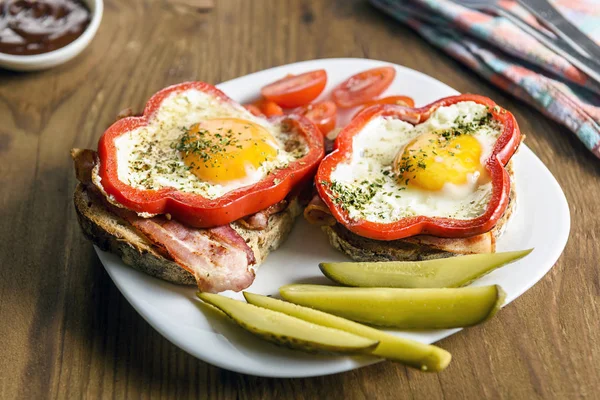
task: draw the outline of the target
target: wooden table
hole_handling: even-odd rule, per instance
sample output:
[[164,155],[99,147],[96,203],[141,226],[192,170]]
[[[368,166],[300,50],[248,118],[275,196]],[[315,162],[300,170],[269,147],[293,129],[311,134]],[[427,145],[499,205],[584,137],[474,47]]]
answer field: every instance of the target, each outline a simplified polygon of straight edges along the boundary
[[[102,25],[92,45],[75,61],[45,72],[24,74],[0,71],[0,257],[0,398],[245,398],[351,399],[372,398],[597,398],[600,385],[600,281],[597,262],[600,258],[599,182],[600,164],[569,131],[543,117],[539,112],[493,87],[363,1],[265,1],[219,0],[211,13],[198,13],[174,6],[167,0],[107,0]],[[213,367],[186,354],[158,334],[128,304],[115,287],[79,230],[70,195],[76,183],[68,152],[71,147],[95,147],[98,137],[121,109],[130,106],[139,111],[150,94],[169,84],[196,79],[216,83],[280,64],[325,57],[364,57],[385,60],[422,71],[463,92],[482,93],[514,111],[530,146],[558,179],[569,201],[572,218],[571,238],[561,259],[543,280],[487,323],[462,332],[438,343],[453,354],[452,364],[442,374],[426,374],[388,362],[337,375],[310,379],[268,379],[246,376]]]

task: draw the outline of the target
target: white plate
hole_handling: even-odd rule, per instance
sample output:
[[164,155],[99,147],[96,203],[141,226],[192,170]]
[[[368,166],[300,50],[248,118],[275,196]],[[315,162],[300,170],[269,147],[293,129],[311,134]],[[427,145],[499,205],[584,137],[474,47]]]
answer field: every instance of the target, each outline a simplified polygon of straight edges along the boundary
[[[214,312],[200,305],[193,288],[174,285],[151,277],[126,266],[117,256],[97,250],[101,261],[118,288],[135,309],[158,331],[174,344],[198,358],[222,368],[254,375],[273,377],[308,377],[342,372],[373,363],[379,359],[365,357],[341,357],[312,355],[281,348],[256,338]],[[495,271],[478,281],[476,285],[500,284],[507,293],[507,304],[533,286],[555,263],[566,244],[570,227],[569,209],[564,194],[555,179],[539,159],[526,146],[522,146],[514,158],[518,199],[517,208],[498,244],[499,251],[535,248],[525,259]],[[269,256],[265,264],[260,267],[255,281],[248,291],[263,294],[275,294],[281,285],[296,282],[327,282],[318,269],[318,263],[324,261],[345,260],[345,257],[330,247],[325,236],[319,229],[299,220],[287,242],[280,249]],[[297,73],[322,68],[327,70],[329,79],[326,91],[354,73],[389,63],[362,59],[324,59],[297,63],[269,69],[223,83],[217,86],[234,99],[243,103],[258,95],[259,88],[288,73]],[[455,90],[429,76],[394,64],[398,74],[387,93],[409,95],[415,99],[417,105],[423,105],[442,97],[457,94]],[[461,329],[415,332],[395,332],[400,336],[408,337],[427,343],[433,343]],[[226,292],[231,297],[242,298],[241,294]],[[496,318],[502,318],[501,311]]]

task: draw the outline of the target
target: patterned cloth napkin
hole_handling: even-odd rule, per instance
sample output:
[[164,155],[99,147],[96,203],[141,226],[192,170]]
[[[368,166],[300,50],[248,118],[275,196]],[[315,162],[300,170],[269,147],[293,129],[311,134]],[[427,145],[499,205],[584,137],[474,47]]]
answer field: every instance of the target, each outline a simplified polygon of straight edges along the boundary
[[[576,134],[589,150],[600,158],[600,87],[566,60],[549,49],[505,18],[468,9],[446,0],[370,0],[375,6],[416,30],[428,41],[459,60],[499,87],[533,105],[546,115],[564,125]],[[553,4],[573,23],[593,39],[600,43],[600,0],[554,0]],[[536,19],[515,1],[507,0],[502,2],[504,6],[537,25]]]

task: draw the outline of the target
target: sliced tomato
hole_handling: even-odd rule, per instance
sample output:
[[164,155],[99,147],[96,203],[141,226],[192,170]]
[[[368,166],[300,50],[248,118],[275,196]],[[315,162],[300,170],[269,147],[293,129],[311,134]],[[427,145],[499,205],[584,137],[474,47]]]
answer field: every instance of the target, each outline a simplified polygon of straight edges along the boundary
[[355,116],[367,108],[373,105],[382,104],[394,104],[409,107],[414,107],[414,101],[411,97],[405,96],[391,96],[366,102],[362,108],[355,114]]
[[247,104],[243,106],[255,116],[261,117],[265,117],[265,116],[260,109],[260,108],[253,104]]
[[325,70],[317,70],[297,75],[289,75],[262,88],[261,93],[265,98],[276,103],[281,107],[290,108],[298,107],[308,104],[318,96],[322,92],[326,85],[327,79],[327,74]]
[[340,107],[345,108],[349,108],[364,104],[378,96],[392,83],[396,73],[394,67],[379,67],[359,73],[351,77],[338,86],[333,90],[332,97],[335,103]]
[[336,105],[331,101],[324,101],[324,102],[313,104],[309,104],[294,110],[293,113],[299,114],[304,116],[313,122],[319,129],[325,135],[335,128],[337,114],[336,116],[337,109]]
[[272,101],[264,99],[262,99],[252,104],[259,109],[264,116],[269,117],[276,116],[284,114],[283,109],[276,103]]

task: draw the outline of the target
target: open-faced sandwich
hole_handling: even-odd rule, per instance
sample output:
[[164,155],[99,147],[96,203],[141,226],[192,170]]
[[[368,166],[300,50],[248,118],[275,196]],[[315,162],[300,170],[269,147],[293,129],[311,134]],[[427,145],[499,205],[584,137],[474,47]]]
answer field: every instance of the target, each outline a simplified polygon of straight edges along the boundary
[[196,284],[203,292],[239,291],[249,286],[254,279],[255,269],[286,237],[296,216],[302,213],[302,191],[308,186],[324,153],[323,138],[317,127],[302,116],[292,115],[268,119],[254,115],[212,86],[201,82],[190,82],[169,87],[155,94],[148,102],[142,115],[121,117],[100,138],[97,151],[72,149],[79,184],[73,193],[80,224],[86,236],[101,248],[118,254],[126,264],[157,277],[179,284]]
[[522,140],[518,126],[512,114],[485,97],[476,95],[460,95],[445,98],[421,108],[379,104],[366,108],[341,131],[335,141],[335,148],[321,163],[315,178],[317,194],[305,210],[305,216],[310,222],[322,225],[333,246],[358,261],[419,260],[462,254],[494,252],[496,240],[501,234],[515,204],[515,188],[510,160]]

